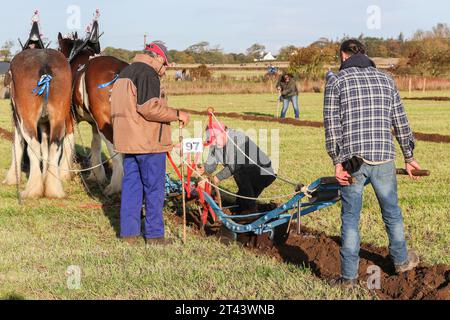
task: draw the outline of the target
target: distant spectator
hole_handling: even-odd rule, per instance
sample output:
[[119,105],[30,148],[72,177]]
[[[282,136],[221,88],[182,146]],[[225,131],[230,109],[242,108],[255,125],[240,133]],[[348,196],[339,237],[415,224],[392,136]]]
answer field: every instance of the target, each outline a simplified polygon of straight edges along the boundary
[[283,108],[281,113],[281,117],[283,120],[286,116],[287,111],[289,107],[289,103],[292,102],[294,109],[296,119],[299,119],[300,114],[299,110],[298,101],[298,95],[299,93],[296,82],[291,74],[284,74],[277,83],[277,87],[280,93],[281,97],[283,101]]
[[272,75],[277,73],[277,68],[271,64],[270,64],[267,69],[268,74]]
[[182,81],[186,80],[187,76],[187,71],[188,70],[184,69],[181,71],[177,71],[175,76],[175,80],[178,81]]

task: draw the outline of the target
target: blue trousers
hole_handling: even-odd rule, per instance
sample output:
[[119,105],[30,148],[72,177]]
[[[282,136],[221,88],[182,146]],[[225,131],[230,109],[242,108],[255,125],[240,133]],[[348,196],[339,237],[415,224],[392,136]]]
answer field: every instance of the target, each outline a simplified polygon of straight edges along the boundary
[[299,116],[300,111],[299,110],[298,99],[298,95],[283,99],[283,106],[281,114],[281,117],[282,119],[286,117],[286,114],[289,107],[290,102],[292,102],[294,108],[295,116],[296,119],[299,119],[300,114]]
[[124,162],[124,176],[122,186],[122,193],[120,217],[120,237],[132,237],[141,235],[141,211],[144,197],[146,214],[144,224],[144,237],[148,239],[164,237],[165,231],[163,216],[163,212],[165,192],[166,153],[158,154],[125,155]]
[[359,225],[363,193],[365,182],[369,180],[374,190],[381,209],[382,218],[386,229],[389,240],[389,250],[391,259],[395,265],[400,265],[407,262],[407,252],[402,213],[398,203],[396,170],[395,169],[395,161],[384,164],[372,166],[364,163],[358,172],[352,175],[356,178],[356,183],[350,186],[343,187],[341,192],[342,204],[341,220],[342,218],[341,236],[342,240],[340,253],[341,261],[341,269],[342,277],[348,279],[358,279],[360,243]]

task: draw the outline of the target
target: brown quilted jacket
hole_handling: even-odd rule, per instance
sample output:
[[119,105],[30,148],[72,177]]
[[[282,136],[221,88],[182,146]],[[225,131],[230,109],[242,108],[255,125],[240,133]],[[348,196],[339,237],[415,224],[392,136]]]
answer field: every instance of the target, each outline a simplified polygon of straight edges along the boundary
[[173,147],[172,142],[170,123],[178,120],[178,115],[177,110],[169,107],[166,99],[162,97],[159,77],[164,71],[162,65],[154,59],[146,55],[137,55],[133,64],[126,68],[120,73],[119,78],[114,85],[111,98],[111,107],[112,123],[114,135],[114,147],[116,152],[127,154],[137,154],[160,153],[171,151]]

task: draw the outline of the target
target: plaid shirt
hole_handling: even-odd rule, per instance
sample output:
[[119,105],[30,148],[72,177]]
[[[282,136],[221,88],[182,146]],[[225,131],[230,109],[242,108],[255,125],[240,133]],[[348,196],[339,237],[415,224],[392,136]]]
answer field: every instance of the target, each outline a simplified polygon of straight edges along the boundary
[[325,92],[324,113],[324,121],[327,152],[333,161],[334,165],[345,162],[355,156],[359,156],[368,161],[375,162],[383,162],[395,159],[395,147],[391,129],[394,128],[396,138],[399,143],[406,161],[409,162],[413,160],[414,138],[398,91],[392,78],[386,74],[373,67],[363,68],[351,67],[341,71],[336,75],[331,77],[327,83]]

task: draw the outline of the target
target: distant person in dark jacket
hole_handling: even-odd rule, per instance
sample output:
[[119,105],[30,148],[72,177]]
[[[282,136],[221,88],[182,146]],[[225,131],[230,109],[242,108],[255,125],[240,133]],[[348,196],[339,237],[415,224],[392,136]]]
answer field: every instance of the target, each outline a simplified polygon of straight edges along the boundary
[[236,202],[237,208],[236,212],[248,212],[256,210],[256,200],[265,189],[273,183],[276,178],[271,161],[267,155],[247,136],[242,132],[228,128],[223,124],[218,122],[214,122],[212,128],[208,128],[207,133],[207,140],[212,142],[209,151],[209,156],[204,167],[199,173],[203,174],[206,171],[209,175],[215,172],[219,163],[223,165],[223,169],[216,174],[213,179],[213,183],[217,185],[224,180],[233,177],[238,187],[238,196],[251,198],[255,199],[237,198]]
[[289,107],[289,103],[292,102],[294,109],[296,119],[299,119],[300,114],[299,110],[298,101],[298,95],[299,93],[296,82],[291,74],[284,74],[277,83],[277,87],[280,93],[281,98],[283,101],[283,108],[281,113],[281,117],[283,120],[286,116],[287,111]]

